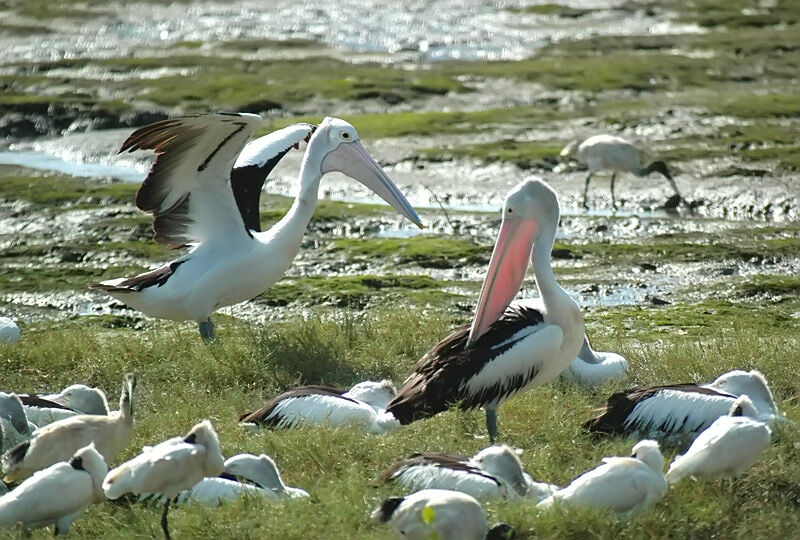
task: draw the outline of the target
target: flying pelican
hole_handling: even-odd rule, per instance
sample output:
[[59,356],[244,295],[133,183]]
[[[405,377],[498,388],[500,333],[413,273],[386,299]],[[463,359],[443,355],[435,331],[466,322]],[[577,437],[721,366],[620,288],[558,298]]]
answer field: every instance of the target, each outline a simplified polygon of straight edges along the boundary
[[[529,180],[520,183],[510,191],[504,203],[501,227],[483,284],[472,324],[460,327],[438,344],[419,361],[387,409],[403,424],[434,415],[455,404],[464,409],[484,408],[490,440],[498,436],[496,410],[499,404],[523,390],[550,382],[569,366],[580,350],[584,335],[583,318],[577,305],[557,283],[551,265],[551,252],[559,220],[559,204],[555,192],[543,182]],[[529,258],[533,265],[540,299],[511,302],[522,284]]]
[[0,497],[0,529],[6,529],[20,523],[27,529],[55,525],[55,535],[67,534],[73,521],[88,507],[93,503],[100,503],[106,500],[101,486],[108,469],[103,458],[91,443],[85,447],[78,450],[73,457],[66,462],[60,462],[34,474],[15,489]]
[[753,370],[749,372],[734,370],[721,375],[711,383],[698,385],[691,383],[633,388],[610,396],[602,414],[586,423],[584,427],[599,435],[644,435],[650,437],[664,438],[668,436],[693,435],[706,429],[718,418],[727,414],[738,396],[746,395],[753,401],[762,421],[786,421],[779,413],[766,380],[760,372]]
[[20,337],[20,329],[13,319],[6,317],[0,317],[0,343],[16,344]]
[[399,538],[411,540],[428,540],[434,538],[442,540],[500,540],[514,537],[514,530],[508,524],[500,523],[489,529],[484,511],[479,502],[469,495],[455,491],[435,489],[425,489],[404,497],[397,497],[384,500],[371,516],[374,521],[388,523],[395,531]]
[[23,394],[19,395],[29,420],[39,428],[58,420],[81,414],[108,415],[109,409],[105,393],[98,388],[93,388],[83,384],[75,384],[67,387],[57,394],[35,394],[31,395]]
[[589,343],[588,338],[584,337],[583,345],[578,355],[573,361],[568,369],[561,374],[565,379],[574,381],[584,385],[593,386],[612,381],[621,380],[627,375],[628,363],[626,359],[617,353],[593,351]]
[[[304,498],[310,496],[307,492],[299,488],[286,486],[281,477],[274,460],[265,454],[258,456],[244,453],[233,456],[227,459],[224,464],[224,471],[219,477],[205,478],[188,490],[184,490],[178,495],[176,504],[182,504],[195,502],[210,506],[218,506],[224,502],[234,500],[243,496],[260,497],[267,500],[277,501],[289,499]],[[161,497],[161,504],[166,503],[166,497]]]
[[728,415],[717,419],[695,439],[688,450],[682,455],[677,456],[670,466],[667,475],[668,483],[673,484],[688,475],[700,475],[719,478],[730,477],[738,477],[758,460],[759,455],[770,445],[771,431],[767,424],[759,419],[759,413],[748,396],[742,395],[734,402]]
[[353,425],[361,426],[373,433],[381,434],[400,426],[392,414],[385,412],[384,408],[394,394],[394,386],[388,381],[378,383],[371,381],[365,381],[356,385],[348,391],[325,386],[313,385],[294,388],[273,398],[258,410],[244,414],[238,420],[245,425],[255,424],[278,428],[289,428],[303,424],[322,424],[334,427]]
[[598,508],[608,508],[620,514],[633,514],[657,502],[666,495],[668,487],[663,471],[663,458],[656,441],[644,440],[634,445],[631,457],[612,457],[603,459],[603,464],[573,480],[569,485],[540,502],[537,506],[544,509],[550,508],[556,505]]
[[109,472],[103,481],[102,488],[109,499],[117,499],[126,493],[143,494],[160,494],[167,498],[162,515],[161,523],[166,539],[170,538],[168,528],[167,515],[170,503],[181,491],[192,487],[206,477],[216,477],[224,471],[224,459],[220,451],[218,437],[208,419],[196,424],[185,437],[172,438],[153,447],[145,447],[142,453]]
[[[340,119],[326,117],[310,138],[300,172],[298,196],[288,214],[267,232],[261,232],[258,220],[258,200],[265,175],[256,163],[276,163],[285,152],[309,136],[315,128],[306,124],[291,126],[261,139],[244,154],[245,143],[263,120],[257,115],[241,113],[218,113],[161,121],[139,129],[126,140],[120,152],[151,148],[159,155],[136,196],[136,204],[141,210],[154,214],[155,241],[177,246],[189,245],[189,253],[161,267],[134,277],[113,279],[94,285],[129,306],[150,316],[171,320],[193,320],[198,322],[201,336],[208,341],[216,336],[210,314],[216,309],[248,300],[264,292],[283,276],[299,250],[304,233],[317,205],[320,180],[327,172],[338,171],[364,184],[419,227],[423,226],[411,205],[362,145],[354,127]],[[256,180],[248,179],[247,167],[256,167]],[[231,173],[235,163],[243,174]]]
[[37,429],[30,440],[19,444],[4,454],[2,461],[7,480],[17,480],[26,478],[36,471],[40,470],[60,461],[66,461],[79,449],[92,442],[108,464],[129,444],[133,434],[133,394],[137,378],[131,373],[124,375],[119,406],[119,410],[108,415],[78,415],[54,422],[42,428]]
[[590,180],[597,171],[612,170],[611,187],[612,208],[616,208],[616,202],[614,192],[615,182],[617,173],[628,172],[638,176],[646,176],[653,172],[658,172],[666,178],[680,201],[686,202],[679,192],[678,188],[667,167],[663,161],[655,161],[643,168],[640,161],[638,151],[632,143],[620,137],[609,135],[597,135],[591,137],[573,140],[565,146],[560,155],[564,157],[569,156],[589,168],[589,174],[586,179],[583,201],[583,207],[588,209],[587,198]]

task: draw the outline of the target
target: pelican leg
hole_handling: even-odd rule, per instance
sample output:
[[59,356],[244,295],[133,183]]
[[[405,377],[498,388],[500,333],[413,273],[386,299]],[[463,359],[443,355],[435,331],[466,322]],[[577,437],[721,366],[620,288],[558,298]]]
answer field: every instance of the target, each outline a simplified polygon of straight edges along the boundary
[[594,172],[590,172],[586,179],[583,197],[583,201],[582,205],[585,209],[589,208],[587,203],[588,191],[591,178]]
[[614,190],[615,188],[616,173],[612,173],[610,188],[611,192],[612,206],[613,209],[616,209],[616,205],[615,194]]
[[161,524],[166,540],[170,540],[170,535],[168,530],[168,526],[167,515],[171,500],[168,498],[165,504],[161,519]]
[[488,409],[488,407],[485,411],[486,415],[486,425],[488,433],[491,441],[492,445],[499,436],[497,424],[497,413],[496,409]]
[[211,341],[217,338],[214,325],[210,317],[206,321],[199,323],[199,331],[201,336],[204,341]]

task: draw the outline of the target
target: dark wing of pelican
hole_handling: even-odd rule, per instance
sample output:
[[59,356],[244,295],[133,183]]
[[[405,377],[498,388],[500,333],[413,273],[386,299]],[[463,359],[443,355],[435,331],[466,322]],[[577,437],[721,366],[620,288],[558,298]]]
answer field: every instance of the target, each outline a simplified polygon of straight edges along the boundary
[[309,385],[291,389],[274,397],[258,410],[240,415],[239,422],[249,422],[276,427],[280,424],[281,420],[280,414],[271,416],[277,405],[283,401],[289,399],[320,395],[325,396],[329,396],[349,401],[356,402],[356,400],[343,396],[346,391],[341,389],[318,385]]

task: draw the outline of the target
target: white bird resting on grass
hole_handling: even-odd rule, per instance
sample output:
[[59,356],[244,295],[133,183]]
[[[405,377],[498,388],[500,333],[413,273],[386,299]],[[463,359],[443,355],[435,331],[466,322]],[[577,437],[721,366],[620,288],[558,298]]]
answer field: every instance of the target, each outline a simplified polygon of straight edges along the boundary
[[[559,222],[560,210],[557,196],[551,187],[539,180],[525,180],[510,190],[504,202],[500,229],[481,290],[472,324],[459,327],[421,358],[387,409],[404,425],[433,416],[454,406],[467,410],[481,407],[485,410],[487,431],[492,442],[498,437],[497,409],[501,403],[521,392],[551,382],[570,365],[579,352],[584,338],[583,318],[577,305],[557,282],[551,263],[551,254]],[[530,263],[533,267],[540,298],[512,301],[519,291]]]
[[666,165],[663,161],[654,161],[646,167],[642,167],[636,147],[630,142],[620,137],[609,135],[597,135],[589,137],[576,139],[567,144],[560,154],[563,157],[570,157],[589,168],[589,174],[586,178],[582,206],[588,209],[587,199],[590,180],[597,171],[612,171],[610,189],[613,209],[617,206],[614,191],[615,187],[616,175],[621,172],[627,172],[642,177],[657,172],[666,178],[678,198],[678,202],[688,205],[680,193],[676,184]]
[[312,385],[294,388],[274,397],[258,410],[241,415],[239,421],[246,427],[262,426],[276,428],[289,428],[301,425],[318,424],[332,427],[359,426],[372,433],[381,434],[399,427],[400,423],[389,413],[382,410],[396,392],[390,381],[373,382],[366,381],[356,385],[348,391],[326,386]]
[[573,361],[568,369],[562,372],[561,376],[565,379],[589,386],[596,386],[605,383],[624,379],[627,375],[629,366],[627,360],[619,354],[611,352],[599,352],[592,349],[585,335],[583,345],[578,355]]
[[133,394],[136,384],[136,377],[129,372],[123,378],[122,390],[118,410],[108,415],[78,415],[54,422],[35,431],[31,439],[16,446],[3,455],[2,464],[7,480],[20,480],[26,478],[36,471],[43,469],[55,463],[68,460],[77,450],[93,442],[97,450],[107,463],[112,463],[114,459],[129,443],[133,434]]
[[755,463],[763,451],[770,445],[771,431],[768,425],[759,419],[759,413],[748,396],[744,395],[736,399],[728,415],[718,418],[705,430],[699,434],[685,453],[676,457],[671,464],[667,473],[667,478],[670,484],[676,483],[686,476],[703,476],[715,478],[736,478]]
[[414,490],[429,489],[444,489],[462,492],[480,500],[524,497],[539,500],[552,492],[549,485],[535,482],[525,473],[517,451],[505,445],[495,445],[482,450],[472,457],[466,457],[435,453],[417,453],[398,461],[382,473],[383,481],[396,483],[405,488]]
[[[273,459],[263,453],[259,456],[245,453],[235,455],[227,459],[224,464],[224,471],[219,477],[203,479],[190,489],[182,491],[177,497],[176,505],[197,503],[209,506],[218,506],[227,501],[232,501],[244,496],[257,497],[270,501],[278,501],[308,497],[309,493],[299,488],[286,486]],[[159,497],[159,504],[166,504],[166,497]]]
[[631,435],[670,440],[693,436],[710,426],[717,418],[727,415],[738,396],[747,395],[754,403],[759,419],[766,422],[787,420],[780,415],[764,375],[755,370],[750,371],[734,370],[721,375],[711,383],[705,384],[691,383],[637,387],[613,394],[601,414],[585,424],[586,428],[599,435]]
[[211,424],[207,419],[194,426],[186,436],[173,438],[152,447],[144,447],[142,453],[112,470],[106,476],[102,486],[107,498],[114,500],[127,493],[140,494],[162,494],[167,500],[162,514],[161,525],[166,538],[170,539],[167,518],[170,503],[182,491],[193,487],[204,478],[220,476],[224,469],[224,459],[220,451],[218,437]]
[[0,452],[4,452],[30,439],[37,426],[31,423],[28,419],[25,411],[18,395],[0,392]]
[[0,317],[0,343],[16,344],[20,337],[20,329],[13,319],[6,317]]
[[656,441],[644,440],[634,445],[631,457],[612,457],[603,459],[603,464],[585,473],[538,504],[538,508],[547,509],[555,506],[572,507],[606,508],[620,514],[633,514],[656,503],[666,495],[668,487],[663,471],[663,458]]
[[19,394],[29,421],[39,427],[45,426],[53,422],[81,414],[100,415],[108,415],[110,411],[105,393],[100,389],[81,384],[74,384],[64,388],[61,392],[54,394]]
[[[305,231],[316,209],[321,177],[335,170],[362,183],[411,221],[421,227],[421,222],[411,205],[361,143],[357,132],[348,122],[328,117],[317,127],[306,124],[290,126],[244,146],[263,120],[258,115],[242,113],[217,113],[199,116],[169,119],[140,128],[125,141],[120,151],[153,150],[159,155],[136,196],[136,207],[153,215],[155,240],[173,247],[189,247],[189,252],[159,268],[131,277],[108,280],[93,285],[127,305],[151,317],[179,321],[197,321],[202,339],[210,340],[217,336],[210,315],[219,308],[250,300],[267,290],[282,277],[299,251]],[[299,189],[295,202],[287,214],[268,231],[261,232],[259,220],[259,198],[266,176],[285,153],[304,140],[308,142],[299,177]]]
[[0,529],[7,529],[20,523],[25,529],[55,525],[55,535],[68,533],[72,523],[82,512],[92,504],[100,503],[106,500],[102,490],[102,483],[108,469],[106,463],[96,450],[93,443],[77,451],[68,462],[60,462],[36,473],[13,490],[0,497]]
[[411,540],[429,540],[434,538],[440,540],[491,540],[510,539],[515,537],[514,529],[507,524],[501,523],[489,528],[484,510],[476,499],[462,492],[436,489],[425,489],[404,497],[395,497],[384,500],[371,516],[373,520],[388,524],[396,533],[399,538]]

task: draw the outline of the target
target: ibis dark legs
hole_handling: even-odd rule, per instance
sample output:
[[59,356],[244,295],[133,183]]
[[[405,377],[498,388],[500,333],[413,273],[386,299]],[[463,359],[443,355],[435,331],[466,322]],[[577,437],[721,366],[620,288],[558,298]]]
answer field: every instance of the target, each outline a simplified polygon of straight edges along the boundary
[[612,173],[611,181],[610,186],[611,195],[612,203],[612,208],[616,209],[615,191],[615,187],[616,173]]
[[588,209],[589,208],[587,202],[588,191],[591,178],[594,172],[590,172],[586,179],[583,197],[583,202],[582,206],[586,209]]
[[486,417],[486,425],[490,440],[491,443],[494,443],[499,436],[497,424],[497,413],[496,409],[490,409],[485,409]]
[[214,325],[210,317],[206,321],[199,323],[199,331],[201,336],[204,341],[210,341],[216,339],[216,334]]
[[161,519],[161,524],[166,540],[170,540],[170,537],[168,529],[167,515],[171,500],[168,498],[165,504]]

